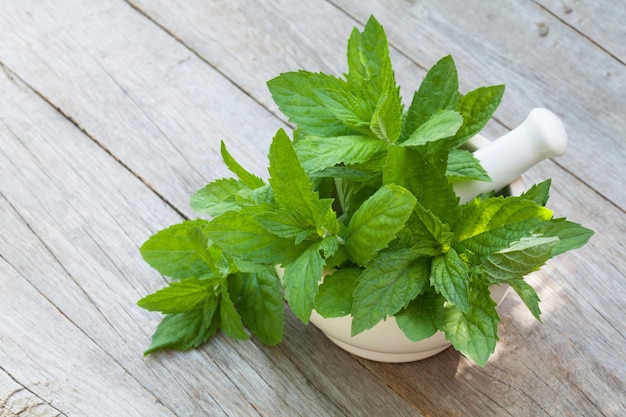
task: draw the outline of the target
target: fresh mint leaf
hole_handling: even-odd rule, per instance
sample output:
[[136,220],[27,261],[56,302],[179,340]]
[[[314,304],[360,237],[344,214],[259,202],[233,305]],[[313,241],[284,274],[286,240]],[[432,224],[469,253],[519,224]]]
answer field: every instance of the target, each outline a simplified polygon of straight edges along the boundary
[[435,334],[441,325],[441,319],[443,316],[443,308],[445,300],[442,296],[431,291],[427,291],[411,301],[407,307],[398,312],[395,316],[398,326],[409,339],[416,342],[427,338]]
[[348,126],[326,107],[323,98],[316,94],[316,90],[329,89],[342,90],[341,80],[330,75],[303,71],[284,73],[271,80],[267,84],[275,102],[292,123],[308,135],[327,137],[346,135],[358,133]]
[[480,132],[491,118],[501,101],[505,89],[504,85],[497,85],[488,87],[481,87],[468,93],[460,99],[458,110],[462,114],[464,121],[462,126],[455,136],[455,148],[464,143],[473,136]]
[[551,253],[551,257],[579,248],[585,245],[593,235],[593,231],[573,222],[568,221],[563,218],[558,219],[552,219],[551,221],[542,223],[540,227],[534,233],[539,233],[544,237],[557,236],[559,240],[552,249]]
[[443,329],[447,340],[451,342],[455,348],[481,366],[485,366],[490,355],[494,352],[497,339],[497,327],[500,319],[495,308],[496,303],[491,299],[488,287],[470,287],[469,309],[464,314],[456,305],[449,303],[445,304],[443,316]]
[[300,163],[291,141],[282,128],[276,135],[270,147],[269,160],[270,164],[269,171],[271,176],[269,180],[272,187],[274,198],[282,209],[298,214],[301,218],[310,222],[322,236],[325,233],[337,233],[339,226],[332,208],[332,199],[319,199],[318,193],[313,191],[313,186]]
[[246,186],[251,189],[255,189],[260,187],[264,185],[264,181],[260,178],[244,169],[228,152],[226,148],[225,143],[221,140],[221,155],[228,168],[238,177],[242,184]]
[[352,259],[360,265],[366,265],[376,253],[387,246],[389,242],[395,238],[397,233],[404,225],[415,205],[415,197],[403,187],[391,184],[383,186],[360,206],[352,216],[346,232],[346,248]]
[[448,163],[446,172],[446,176],[450,181],[461,180],[467,180],[469,179],[481,181],[491,181],[491,180],[487,173],[481,165],[479,161],[475,158],[471,152],[459,149],[452,149],[448,156]]
[[161,349],[170,349],[183,351],[198,346],[207,340],[217,332],[219,322],[212,319],[217,306],[216,300],[207,300],[204,307],[193,310],[185,313],[173,314],[167,315],[160,323],[152,338],[151,346],[143,354],[147,355]]
[[430,283],[438,293],[444,296],[446,300],[453,304],[464,313],[467,313],[469,308],[469,278],[470,268],[452,247],[446,252],[437,256],[432,260],[432,265],[430,275]]
[[281,210],[268,210],[257,214],[255,218],[266,230],[280,237],[294,240],[297,245],[304,240],[316,234],[315,228],[305,219],[300,216],[289,211]]
[[545,206],[548,200],[549,196],[549,192],[551,184],[551,180],[549,179],[537,184],[535,184],[528,189],[528,190],[521,194],[521,197],[532,201],[541,206]]
[[184,222],[159,231],[141,246],[140,251],[144,260],[162,274],[177,279],[182,279],[190,277],[197,277],[212,272],[205,260],[203,251],[199,249],[193,233],[196,228],[203,230],[209,225],[207,221],[198,219]]
[[[367,162],[373,159],[383,156],[387,149],[387,143],[381,140],[364,136],[353,135],[351,136],[327,137],[310,137],[295,144],[295,148],[298,156],[301,161],[304,168],[307,172],[313,172],[327,169],[339,164],[345,164],[349,165]],[[360,173],[356,174],[368,176],[370,175]]]
[[283,282],[285,289],[285,297],[295,315],[304,323],[308,323],[314,303],[315,296],[317,295],[319,282],[321,278],[324,264],[324,260],[320,252],[320,242],[315,242],[307,248],[292,262],[284,266],[285,270],[283,277]]
[[352,307],[352,336],[372,327],[380,321],[395,314],[410,303],[428,284],[430,265],[429,259],[417,258],[415,252],[411,250],[402,250],[391,252],[381,252],[363,272],[359,278],[357,287],[354,293],[354,301]]
[[401,136],[398,142],[402,142],[412,135],[417,128],[431,118],[432,115],[441,110],[456,110],[460,96],[458,92],[459,87],[458,82],[458,76],[455,64],[451,56],[446,56],[439,61],[428,71],[419,88],[415,93],[411,103],[407,111]]
[[169,286],[161,289],[141,299],[137,304],[144,309],[151,311],[157,311],[168,314],[184,313],[195,309],[202,303],[209,298],[215,298],[216,294],[214,290],[215,282],[212,280],[193,278],[189,278],[182,281],[174,282],[169,283]]
[[420,146],[427,143],[454,136],[463,124],[463,118],[459,112],[450,110],[439,110],[423,123],[419,125],[407,139],[400,144],[403,146]]
[[509,284],[515,291],[519,296],[537,320],[541,322],[540,317],[541,312],[539,306],[539,298],[535,290],[527,283],[521,279],[509,281]]
[[508,248],[510,244],[524,237],[528,237],[545,221],[551,219],[552,215],[551,211],[529,200],[519,197],[491,197],[484,200],[477,198],[462,206],[461,214],[457,223],[453,228],[455,235],[454,247],[459,251],[466,251],[477,256],[484,256]]
[[282,288],[276,273],[269,269],[243,275],[242,283],[243,287],[241,297],[237,302],[237,308],[245,324],[260,341],[268,345],[276,345],[282,341],[285,323],[284,306],[282,295]]
[[232,338],[242,340],[247,340],[249,337],[245,330],[240,316],[236,309],[225,282],[221,285],[219,309],[220,326],[226,335]]
[[321,88],[313,91],[322,101],[325,107],[346,125],[353,128],[358,131],[369,132],[369,125],[373,110],[369,102],[362,98],[354,94],[349,85],[342,80],[338,80],[337,84],[343,88],[339,89]]
[[390,61],[386,61],[381,67],[383,83],[383,92],[379,99],[371,119],[370,126],[371,131],[380,139],[391,143],[396,142],[401,133],[402,127],[402,115],[403,109],[399,89],[395,84],[395,80]]
[[449,226],[442,221],[430,211],[423,207],[418,201],[413,212],[406,223],[410,238],[413,248],[418,248],[423,255],[430,256],[436,256],[449,250],[454,235],[450,230]]
[[357,279],[361,273],[361,270],[357,268],[342,268],[332,274],[325,277],[323,282],[319,287],[319,291],[315,298],[314,303],[315,310],[322,316],[326,318],[341,317],[348,315],[352,309],[352,295],[356,287]]
[[451,223],[457,216],[458,198],[445,176],[446,169],[447,151],[444,147],[438,147],[428,154],[406,147],[394,145],[390,145],[388,150],[387,159],[383,171],[383,183],[388,184],[395,184],[406,188],[412,193],[424,208],[431,211],[445,223]]
[[228,211],[236,211],[241,208],[241,204],[236,200],[236,196],[240,191],[249,189],[242,182],[235,179],[230,178],[228,179],[220,179],[210,183],[192,195],[190,200],[190,204],[193,210],[198,213],[207,214],[211,216],[217,216]]
[[526,275],[537,270],[550,258],[552,249],[559,240],[557,237],[532,237],[528,238],[522,238],[520,241],[512,243],[509,248],[493,253],[486,257],[483,262],[483,266],[487,277],[490,282],[495,283],[507,282],[520,279]]
[[228,212],[213,219],[206,227],[205,231],[208,237],[217,245],[232,254],[244,260],[265,264],[275,264],[292,257],[296,257],[304,248],[299,245],[294,245],[294,240],[281,237],[269,231],[258,222],[256,218],[258,210],[252,210],[245,208],[238,212]]

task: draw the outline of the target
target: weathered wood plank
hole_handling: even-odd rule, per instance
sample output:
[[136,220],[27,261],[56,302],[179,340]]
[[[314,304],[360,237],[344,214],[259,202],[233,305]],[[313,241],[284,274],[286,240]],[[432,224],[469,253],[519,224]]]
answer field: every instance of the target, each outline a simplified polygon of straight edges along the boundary
[[622,0],[603,0],[602,2],[571,0],[533,0],[538,4],[588,37],[600,48],[604,49],[626,66],[626,8]]
[[[97,393],[115,386],[123,395],[111,388],[112,415],[260,415],[338,415],[365,403],[375,412],[389,410],[409,416],[413,411],[403,400],[355,361],[327,363],[342,378],[311,381],[308,370],[329,358],[322,350],[309,350],[312,361],[299,363],[300,354],[292,351],[302,345],[287,344],[281,348],[268,348],[252,342],[235,342],[219,337],[202,349],[186,353],[163,353],[142,360],[141,354],[159,318],[138,308],[135,303],[140,297],[163,285],[164,281],[140,259],[137,247],[154,231],[181,220],[180,216],[98,145],[52,108],[9,72],[0,72],[2,120],[0,124],[0,190],[3,200],[0,254],[14,273],[1,274],[3,280],[19,282],[21,286],[10,290],[11,299],[33,312],[47,332],[24,333],[30,324],[21,320],[4,323],[0,330],[3,346],[1,365],[27,387],[36,386],[34,369],[41,373],[52,372],[49,391],[36,393],[51,403],[75,403],[80,415],[97,415],[97,412],[80,412],[98,406]],[[79,377],[71,384],[64,383],[82,365],[87,375],[95,371],[103,378],[87,382]],[[347,392],[341,389],[352,379],[360,381],[368,390]],[[325,340],[319,332],[313,332],[310,339],[298,343],[310,346]],[[73,368],[61,366],[74,350],[85,353],[74,358]],[[45,295],[47,309],[57,312],[53,321],[35,294]],[[144,402],[152,404],[144,414],[133,410]],[[12,304],[6,304],[5,317],[17,314]],[[22,344],[28,345],[23,354],[15,350]],[[302,326],[290,315],[290,326]],[[28,286],[35,295],[29,298]]]
[[[559,159],[559,163],[623,210],[626,210],[626,188],[613,186],[620,182],[624,174],[626,122],[622,112],[626,107],[626,66],[532,2],[505,1],[495,7],[491,3],[477,0],[463,3],[462,7],[453,0],[437,2],[437,7],[419,2],[397,2],[385,3],[355,0],[338,0],[333,3],[363,23],[373,13],[386,28],[392,44],[410,58],[429,67],[442,55],[450,52],[455,58],[461,77],[462,90],[466,90],[469,83],[476,85],[503,83],[507,85],[506,97],[495,116],[509,128],[519,124],[532,107],[548,107],[564,119],[570,139],[568,153]],[[589,16],[599,27],[603,24],[601,17]],[[537,23],[549,28],[548,34]]]

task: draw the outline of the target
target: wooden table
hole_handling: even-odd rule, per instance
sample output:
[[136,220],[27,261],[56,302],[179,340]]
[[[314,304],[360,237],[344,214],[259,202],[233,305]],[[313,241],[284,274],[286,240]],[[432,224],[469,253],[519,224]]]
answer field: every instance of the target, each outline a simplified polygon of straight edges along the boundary
[[[626,186],[626,8],[621,0],[588,1],[568,0],[438,2],[337,0],[288,1],[112,0],[4,0],[0,8],[0,387],[0,416],[339,416],[626,416]],[[302,68],[339,74],[346,70],[344,45],[353,26],[361,27],[371,13],[384,25],[393,48],[392,57],[406,99],[416,89],[427,69],[443,56],[452,53],[459,69],[462,91],[497,83],[507,84],[505,99],[484,133],[492,139],[521,123],[532,107],[548,107],[564,119],[571,144],[566,156],[541,163],[523,177],[529,184],[553,177],[550,209],[597,231],[587,247],[557,258],[528,279],[542,297],[543,325],[535,321],[516,295],[509,293],[499,309],[502,319],[499,345],[485,368],[475,366],[451,348],[428,360],[405,364],[376,363],[350,356],[327,340],[321,332],[288,316],[285,341],[277,347],[265,347],[256,341],[236,342],[219,336],[196,351],[141,356],[161,316],[136,307],[137,300],[165,284],[165,280],[143,262],[137,249],[153,232],[192,216],[187,197],[210,180],[228,174],[219,157],[219,141],[224,138],[235,157],[264,178],[268,145],[276,129],[287,126],[270,97],[264,82],[280,73]]]

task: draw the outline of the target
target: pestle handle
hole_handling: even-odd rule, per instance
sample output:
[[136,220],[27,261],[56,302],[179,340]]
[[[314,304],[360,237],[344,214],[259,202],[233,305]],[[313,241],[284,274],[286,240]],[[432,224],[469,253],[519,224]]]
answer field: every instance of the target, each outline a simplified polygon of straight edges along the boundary
[[460,197],[461,203],[467,202],[482,193],[499,190],[503,188],[526,171],[544,159],[562,155],[567,147],[567,135],[562,122],[556,115],[547,109],[535,108],[529,114],[522,124],[488,145],[475,151],[473,155],[477,158],[492,180],[488,182],[471,180],[458,182],[454,186],[455,193]]

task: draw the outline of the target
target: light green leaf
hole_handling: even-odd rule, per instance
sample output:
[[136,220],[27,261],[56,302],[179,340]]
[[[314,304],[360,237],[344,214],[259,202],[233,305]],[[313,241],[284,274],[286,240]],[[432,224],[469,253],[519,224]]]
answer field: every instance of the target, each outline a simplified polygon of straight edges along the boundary
[[430,263],[428,258],[416,258],[415,252],[408,250],[380,253],[369,267],[365,269],[358,280],[358,285],[354,293],[354,301],[352,307],[352,336],[372,327],[380,321],[395,314],[403,308],[422,291],[428,284]]
[[509,284],[515,291],[519,296],[528,308],[535,318],[539,321],[541,321],[540,318],[541,312],[539,306],[540,301],[538,296],[535,290],[527,283],[521,279],[517,280],[509,281]]
[[326,318],[341,317],[348,315],[352,309],[352,295],[356,287],[357,279],[361,273],[361,270],[356,268],[342,268],[332,274],[325,277],[323,283],[319,286],[319,291],[315,299],[314,304],[315,310],[322,316]]
[[193,230],[199,228],[203,230],[209,223],[204,220],[194,220],[181,223],[162,230],[153,235],[141,246],[140,251],[144,260],[162,274],[177,279],[182,279],[194,276],[200,276],[212,272],[204,259],[204,255],[198,247],[197,242],[193,234]]
[[444,306],[443,327],[447,340],[451,342],[455,348],[481,366],[485,366],[490,355],[494,352],[497,339],[497,327],[500,319],[495,308],[496,303],[491,299],[488,288],[483,288],[471,288],[468,312],[465,313],[453,304],[449,303]]
[[452,149],[448,156],[448,163],[446,173],[446,177],[451,180],[464,180],[471,179],[481,181],[491,181],[490,177],[481,165],[479,161],[475,158],[471,152],[459,149]]
[[403,109],[399,93],[399,89],[395,85],[395,81],[389,60],[382,68],[384,82],[383,86],[384,90],[371,117],[370,129],[379,139],[393,143],[399,138],[402,128],[402,113]]
[[250,189],[238,180],[230,178],[231,179],[219,179],[210,183],[192,195],[190,201],[190,205],[195,212],[200,213],[207,214],[211,216],[217,216],[228,211],[236,211],[241,208],[241,204],[236,200],[236,196],[240,191]]
[[376,253],[387,246],[389,242],[395,238],[397,233],[404,225],[415,205],[416,200],[411,193],[404,188],[393,184],[383,186],[360,206],[351,219],[346,232],[346,248],[353,260],[360,265],[364,265],[371,260]]
[[419,248],[424,255],[431,256],[436,256],[449,250],[454,235],[450,230],[449,226],[442,221],[430,211],[423,207],[418,201],[413,212],[406,223],[411,242],[414,248]]
[[454,136],[463,123],[463,118],[460,113],[450,110],[442,110],[435,113],[426,121],[418,126],[410,136],[405,141],[401,142],[401,146],[420,146],[427,143]]
[[260,187],[264,185],[264,181],[260,178],[244,169],[228,152],[226,148],[225,143],[221,140],[221,155],[228,168],[239,178],[242,184],[251,189],[255,189]]
[[294,240],[296,244],[300,244],[303,240],[316,234],[315,228],[305,219],[291,212],[283,210],[269,210],[257,214],[255,218],[266,230],[280,237]]
[[169,283],[169,286],[161,289],[141,299],[137,304],[141,307],[150,311],[159,311],[165,314],[182,313],[190,311],[196,308],[208,298],[217,297],[214,288],[215,284],[215,280],[210,280],[194,278],[189,278],[182,281],[174,282]]
[[455,146],[456,148],[481,131],[493,115],[500,103],[504,93],[505,85],[497,85],[488,87],[481,87],[468,93],[460,99],[459,105],[458,109],[462,115],[464,121],[462,126],[457,133],[455,137]]
[[322,277],[322,272],[324,264],[324,260],[320,252],[320,242],[315,242],[302,252],[301,255],[292,262],[284,266],[285,270],[283,277],[283,282],[285,289],[285,297],[290,307],[296,316],[304,323],[308,323],[314,303],[315,296],[317,295],[319,283]]
[[545,237],[557,236],[559,240],[552,249],[551,253],[551,257],[579,248],[585,245],[593,235],[593,231],[573,222],[570,222],[563,218],[553,219],[548,222],[544,222],[535,232],[540,234]]
[[351,128],[345,125],[343,121],[339,120],[335,114],[325,106],[323,99],[315,93],[315,90],[326,88],[335,89],[342,89],[337,86],[344,82],[330,75],[302,71],[285,73],[271,80],[267,84],[274,100],[284,114],[303,131],[310,135],[323,136],[337,136],[357,133]]
[[462,206],[461,216],[454,228],[456,241],[452,244],[459,250],[467,251],[477,256],[484,256],[508,248],[510,244],[524,237],[529,237],[541,223],[552,218],[552,211],[538,205],[531,201],[520,197],[492,197],[482,200],[477,198]]
[[243,286],[241,298],[237,303],[237,307],[245,324],[258,339],[265,344],[270,345],[275,345],[281,342],[283,337],[285,323],[284,306],[282,295],[282,288],[276,273],[268,269],[267,270],[243,275]]
[[236,256],[246,260],[266,264],[274,264],[298,255],[304,249],[299,246],[294,246],[294,240],[283,238],[269,231],[256,220],[256,213],[245,208],[238,212],[229,212],[215,218],[206,226],[206,234],[215,244]]
[[417,92],[415,92],[411,103],[408,109],[404,123],[402,134],[399,142],[403,141],[410,136],[419,126],[427,121],[432,115],[441,110],[456,110],[460,96],[458,92],[458,76],[454,61],[451,56],[446,56],[439,61],[428,71]]
[[[362,128],[367,128],[371,119],[373,110],[368,102],[354,93],[347,84],[341,84],[342,89],[336,89],[322,88],[314,90],[315,94],[323,101],[325,107],[346,125],[358,130],[368,131]],[[342,80],[338,84],[343,82]]]
[[271,176],[269,181],[272,187],[274,198],[281,208],[287,211],[298,214],[302,220],[308,221],[318,232],[325,230],[331,233],[336,233],[339,227],[335,214],[332,210],[332,199],[320,200],[318,193],[313,191],[313,185],[300,164],[292,143],[282,128],[276,135],[270,147],[269,159],[270,163],[269,171]]
[[432,262],[432,266],[430,274],[430,283],[439,294],[443,295],[448,302],[452,303],[463,312],[468,312],[469,306],[469,267],[452,247],[450,250],[434,258]]
[[296,143],[295,148],[304,168],[308,172],[314,172],[329,168],[341,163],[346,164],[355,164],[367,162],[373,159],[378,158],[384,155],[387,148],[387,143],[378,139],[371,138],[363,136],[342,136],[338,137],[320,138],[322,137],[310,137]]
[[410,302],[408,306],[395,315],[398,326],[409,339],[416,342],[427,338],[435,334],[441,325],[441,319],[443,315],[443,308],[445,300],[442,296],[431,291],[427,291]]
[[495,283],[508,282],[512,280],[517,280],[532,272],[537,270],[550,258],[552,249],[559,240],[557,237],[532,237],[530,238],[522,238],[520,241],[512,243],[509,248],[491,254],[483,260],[483,265],[485,269],[486,276],[490,282]]

